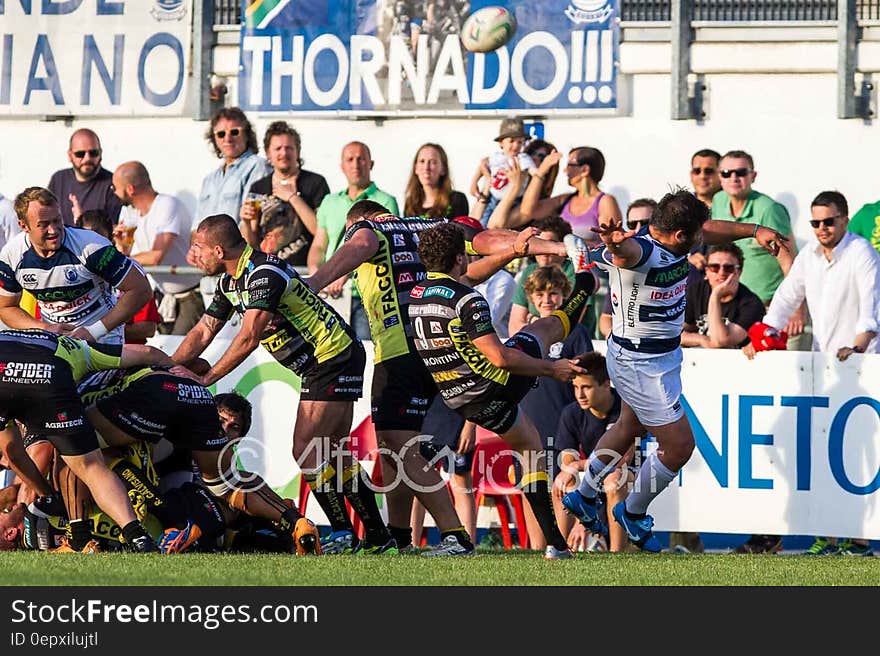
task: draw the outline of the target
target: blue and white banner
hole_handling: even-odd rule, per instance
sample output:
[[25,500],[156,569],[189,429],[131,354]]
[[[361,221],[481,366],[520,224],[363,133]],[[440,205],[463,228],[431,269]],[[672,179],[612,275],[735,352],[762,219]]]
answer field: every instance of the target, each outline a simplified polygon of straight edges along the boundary
[[27,116],[182,115],[189,76],[192,26],[192,0],[0,0],[0,115]]
[[[677,479],[650,506],[657,530],[747,534],[822,535],[880,540],[880,355],[855,355],[841,364],[829,353],[764,352],[751,362],[736,350],[685,349],[682,371],[684,402],[695,437],[696,449]],[[236,390],[254,403],[254,423],[241,458],[247,469],[260,473],[278,493],[296,498],[299,469],[291,457],[291,442],[299,393],[299,379],[274,361],[263,349],[257,349],[247,360],[216,385],[218,391]],[[239,327],[228,324],[204,354],[213,363],[226,351]],[[369,393],[354,404],[353,431],[370,420]],[[149,342],[172,354],[182,337],[156,336]],[[366,341],[367,363],[364,388],[369,391],[372,379],[372,344]],[[314,521],[325,522],[317,505],[308,507]],[[488,519],[480,513],[480,527]],[[605,344],[593,342],[600,352]]]
[[[372,112],[403,114],[471,113],[481,110],[508,113],[554,110],[606,109],[617,107],[617,73],[619,57],[619,0],[338,0],[248,0],[243,7],[239,103],[244,109],[261,111]],[[516,18],[518,28],[510,41],[497,50],[484,54],[467,52],[458,38],[463,21],[475,10],[493,5],[505,6]]]

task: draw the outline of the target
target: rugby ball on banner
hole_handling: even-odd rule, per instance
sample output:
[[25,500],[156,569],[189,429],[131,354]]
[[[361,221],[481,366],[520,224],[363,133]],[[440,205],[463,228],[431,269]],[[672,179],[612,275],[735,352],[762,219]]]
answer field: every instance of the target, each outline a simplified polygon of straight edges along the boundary
[[484,53],[492,51],[506,44],[514,35],[517,26],[516,19],[506,8],[499,6],[488,6],[480,9],[471,14],[465,21],[462,27],[460,35],[461,41],[466,50],[477,53]]

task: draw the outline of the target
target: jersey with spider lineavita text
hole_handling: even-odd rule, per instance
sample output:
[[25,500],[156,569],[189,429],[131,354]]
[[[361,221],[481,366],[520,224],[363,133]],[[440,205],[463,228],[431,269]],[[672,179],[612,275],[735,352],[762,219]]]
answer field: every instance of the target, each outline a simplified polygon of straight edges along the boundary
[[607,248],[601,247],[591,252],[591,260],[609,273],[609,292],[611,296],[613,324],[612,329],[612,339],[624,348],[649,356],[669,352],[679,346],[683,325],[687,279],[690,266],[686,255],[676,255],[648,235],[639,235],[632,238],[641,248],[642,254],[638,262],[630,268],[619,268],[612,264],[612,255]]
[[454,409],[464,406],[504,386],[510,378],[510,372],[494,366],[473,343],[474,339],[495,333],[491,318],[489,304],[480,293],[444,274],[428,271],[426,283],[413,287],[408,313],[415,333],[414,343],[447,405]]
[[355,270],[355,278],[369,322],[375,353],[374,363],[378,363],[409,353],[415,353],[407,308],[410,302],[410,292],[415,284],[425,280],[426,270],[417,253],[419,232],[446,222],[445,218],[437,219],[413,217],[399,218],[389,213],[357,222],[348,229],[344,238],[346,242],[358,231],[364,229],[372,230],[379,242],[378,251]]
[[261,344],[278,362],[298,375],[309,374],[320,364],[342,354],[357,338],[344,320],[305,283],[293,268],[276,256],[254,250],[248,245],[240,257],[235,275],[222,274],[215,294],[206,314],[223,321],[229,320],[234,312],[243,314],[250,309],[264,310],[274,314],[262,335]]

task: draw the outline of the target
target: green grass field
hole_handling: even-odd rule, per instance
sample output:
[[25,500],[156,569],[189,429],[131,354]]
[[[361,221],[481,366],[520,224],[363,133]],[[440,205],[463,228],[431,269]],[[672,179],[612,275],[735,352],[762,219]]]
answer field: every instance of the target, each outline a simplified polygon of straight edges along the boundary
[[565,586],[647,585],[656,586],[746,585],[769,586],[876,586],[880,585],[880,560],[875,558],[715,555],[580,554],[574,561],[545,562],[538,553],[517,551],[501,553],[493,551],[463,558],[428,559],[415,556],[336,556],[300,558],[275,554],[185,554],[174,556],[147,556],[120,553],[95,555],[0,552],[0,584],[38,586],[87,585],[110,586],[264,585],[273,586],[447,586],[505,586],[518,585]]

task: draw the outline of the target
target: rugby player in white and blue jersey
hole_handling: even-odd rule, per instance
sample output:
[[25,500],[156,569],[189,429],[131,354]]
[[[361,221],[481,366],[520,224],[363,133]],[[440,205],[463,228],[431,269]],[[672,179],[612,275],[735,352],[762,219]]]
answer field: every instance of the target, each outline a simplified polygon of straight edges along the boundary
[[660,552],[661,544],[652,532],[653,520],[646,510],[653,499],[668,486],[689,459],[694,447],[694,436],[680,401],[682,352],[680,346],[688,269],[687,255],[698,241],[713,244],[751,237],[774,255],[787,246],[785,237],[771,229],[752,224],[709,220],[708,208],[690,192],[682,190],[667,194],[655,209],[646,232],[625,231],[613,218],[597,230],[605,246],[589,252],[583,241],[571,234],[564,239],[577,271],[592,262],[608,272],[613,311],[613,325],[607,348],[607,366],[611,381],[623,400],[619,420],[604,434],[589,457],[589,474],[584,476],[578,488],[563,497],[563,506],[591,531],[599,532],[603,529],[596,510],[596,499],[603,477],[613,471],[637,435],[649,431],[659,443],[658,450],[645,457],[631,494],[611,510],[614,518],[624,528],[630,540],[645,552]]
[[[7,243],[0,252],[0,319],[7,327],[20,329],[39,328],[93,342],[108,344],[122,344],[125,323],[135,315],[151,297],[152,291],[144,273],[103,237],[92,231],[63,225],[57,199],[51,192],[39,187],[29,187],[16,197],[14,207],[23,231]],[[32,317],[19,307],[23,289],[35,295],[41,314],[41,321]],[[120,292],[118,299],[113,288]]]

